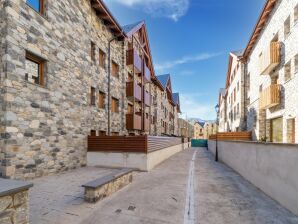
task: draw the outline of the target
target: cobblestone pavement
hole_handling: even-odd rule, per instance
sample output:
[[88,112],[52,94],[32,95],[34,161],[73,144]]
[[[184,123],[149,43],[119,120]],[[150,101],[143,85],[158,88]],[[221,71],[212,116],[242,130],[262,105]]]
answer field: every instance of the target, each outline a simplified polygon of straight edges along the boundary
[[132,184],[124,188],[114,195],[95,204],[91,204],[83,202],[83,190],[80,186],[87,181],[110,173],[112,170],[108,169],[89,167],[78,169],[64,174],[41,178],[34,181],[35,185],[30,194],[31,217],[31,223],[36,224],[50,223],[59,224],[74,224],[78,223],[87,224],[137,224],[141,223],[148,224],[163,224],[170,223],[174,224],[185,223],[185,203],[187,194],[190,163],[195,151],[197,152],[194,161],[194,195],[190,194],[194,199],[194,218],[193,223],[204,224],[220,224],[224,223],[231,224],[250,223],[261,224],[298,223],[298,219],[291,213],[272,200],[229,168],[222,164],[213,162],[213,156],[203,148],[197,148],[184,151],[172,157],[150,172],[146,173],[136,173]]

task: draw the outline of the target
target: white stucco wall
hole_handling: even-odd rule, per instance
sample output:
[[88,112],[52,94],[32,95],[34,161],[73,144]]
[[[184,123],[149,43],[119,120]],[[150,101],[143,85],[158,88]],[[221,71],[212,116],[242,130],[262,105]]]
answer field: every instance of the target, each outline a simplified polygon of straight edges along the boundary
[[[291,211],[297,215],[298,215],[298,171],[298,145],[290,144],[268,144],[253,142],[244,142],[218,141],[218,150],[219,160],[233,169],[257,187]],[[214,154],[216,141],[209,141],[208,143],[210,151]]]

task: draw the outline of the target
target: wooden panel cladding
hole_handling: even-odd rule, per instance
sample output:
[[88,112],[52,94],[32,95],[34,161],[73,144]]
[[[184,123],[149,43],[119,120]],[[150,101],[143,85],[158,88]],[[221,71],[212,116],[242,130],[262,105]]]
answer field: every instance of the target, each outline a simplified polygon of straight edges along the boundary
[[142,89],[140,85],[135,82],[127,82],[126,85],[126,96],[129,97],[133,97],[138,101],[142,101]]
[[129,68],[129,69],[133,70],[133,66],[135,70],[135,73],[141,73],[142,71],[142,62],[141,58],[137,52],[136,50],[132,49],[131,49],[127,51],[127,57],[126,59],[127,65]]
[[145,62],[144,63],[144,81],[147,82],[151,82],[151,73]]
[[177,145],[182,144],[182,138],[176,137],[167,137],[149,136],[145,135],[143,136],[88,136],[88,152],[123,152],[144,153],[148,153],[154,151],[164,149],[173,146]]
[[112,73],[111,71],[112,75],[113,76],[117,78],[119,78],[119,66],[116,62],[112,61]]
[[134,114],[126,114],[126,128],[129,130],[141,130],[142,128],[142,117],[140,115]]
[[144,101],[145,105],[149,107],[151,104],[150,94],[146,91],[144,93]]
[[252,133],[250,132],[221,132],[216,135],[211,135],[209,136],[209,140],[216,140],[216,139],[220,141],[230,141],[228,140],[235,141],[251,141],[252,139]]
[[272,84],[274,85],[271,85],[260,93],[259,106],[260,109],[267,109],[280,104],[281,98],[281,94],[280,96],[281,90],[281,85],[277,84]]
[[148,136],[148,151],[150,152],[163,149],[166,148],[177,145],[182,144],[182,138],[178,137],[164,137],[152,136]]
[[269,48],[265,49],[265,51],[260,54],[259,62],[260,74],[263,75],[269,74],[270,72],[278,66],[281,60],[281,54],[280,56],[281,47],[281,43],[279,42],[271,42]]
[[88,152],[128,152],[143,153],[147,153],[147,136],[88,136]]

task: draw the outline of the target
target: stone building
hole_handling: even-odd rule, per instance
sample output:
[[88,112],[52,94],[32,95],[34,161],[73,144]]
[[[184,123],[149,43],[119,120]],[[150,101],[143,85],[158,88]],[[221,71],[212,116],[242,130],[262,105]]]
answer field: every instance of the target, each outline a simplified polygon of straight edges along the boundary
[[206,123],[202,122],[196,122],[194,125],[194,139],[204,139],[204,124]]
[[[75,168],[86,165],[87,141],[87,135],[121,135],[150,134],[150,119],[151,107],[150,95],[157,84],[144,24],[138,22],[131,33],[128,27],[121,27],[101,0],[29,1],[0,1],[0,85],[1,89],[0,102],[1,106],[0,115],[0,148],[0,172],[2,177],[21,179],[27,179]],[[128,87],[129,83],[140,86],[140,100],[136,102],[134,95],[129,95]],[[129,123],[129,115],[141,113],[141,118],[138,128],[130,127],[135,123]],[[141,65],[140,70],[136,72],[135,58],[140,58]]]
[[181,118],[178,118],[178,123],[179,131],[178,135],[181,136],[190,138],[194,138],[195,135],[194,130],[194,125],[193,125],[189,122],[188,121]]
[[242,51],[234,51],[229,54],[229,59],[227,76],[226,81],[226,87],[220,91],[219,102],[219,122],[221,129],[221,131],[226,132],[235,132],[242,131],[246,129],[245,109],[244,97],[245,91],[244,68],[244,64],[241,60],[242,56]]
[[247,65],[247,70],[246,74],[249,81],[248,99],[249,99],[247,119],[248,130],[253,132],[254,139],[272,141],[270,142],[298,143],[297,135],[298,97],[298,93],[297,89],[298,83],[298,78],[297,74],[298,68],[298,28],[297,24],[298,20],[298,0],[268,0],[265,5],[258,22],[243,55]]
[[241,98],[242,104],[244,104],[244,122],[246,119],[246,127],[241,130],[252,131],[254,141],[255,140],[288,143],[298,143],[297,119],[298,113],[298,90],[297,92],[298,80],[297,74],[298,68],[298,29],[297,25],[298,19],[298,0],[267,0],[247,46],[241,55],[240,62],[244,64],[244,72],[243,88],[245,92]]

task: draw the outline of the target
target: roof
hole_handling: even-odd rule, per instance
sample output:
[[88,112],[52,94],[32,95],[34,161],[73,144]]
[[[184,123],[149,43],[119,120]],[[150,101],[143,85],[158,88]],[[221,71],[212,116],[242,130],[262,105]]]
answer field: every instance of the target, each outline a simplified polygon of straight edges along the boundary
[[142,27],[145,23],[144,21],[140,21],[138,22],[126,25],[122,27],[123,31],[125,32],[127,36],[130,36]]
[[163,74],[165,75],[161,75],[157,76],[157,78],[163,86],[165,88],[166,88],[167,83],[170,78],[170,74]]
[[173,93],[173,100],[176,105],[179,104],[180,104],[179,99],[179,93]]
[[205,124],[205,122],[201,121],[199,121],[195,123],[199,124],[202,128],[203,128]]
[[238,57],[242,57],[244,51],[243,50],[239,50],[237,51],[233,51],[230,53]]
[[262,31],[268,20],[271,13],[275,6],[277,2],[277,0],[267,0],[260,16],[255,27],[247,45],[246,49],[244,51],[243,56],[246,60],[250,54]]
[[122,37],[126,37],[126,36],[122,28],[117,21],[108,8],[103,1],[104,0],[91,0],[91,4],[92,8],[96,11],[97,16],[105,22],[106,26],[108,26],[112,32],[114,32],[117,36]]

